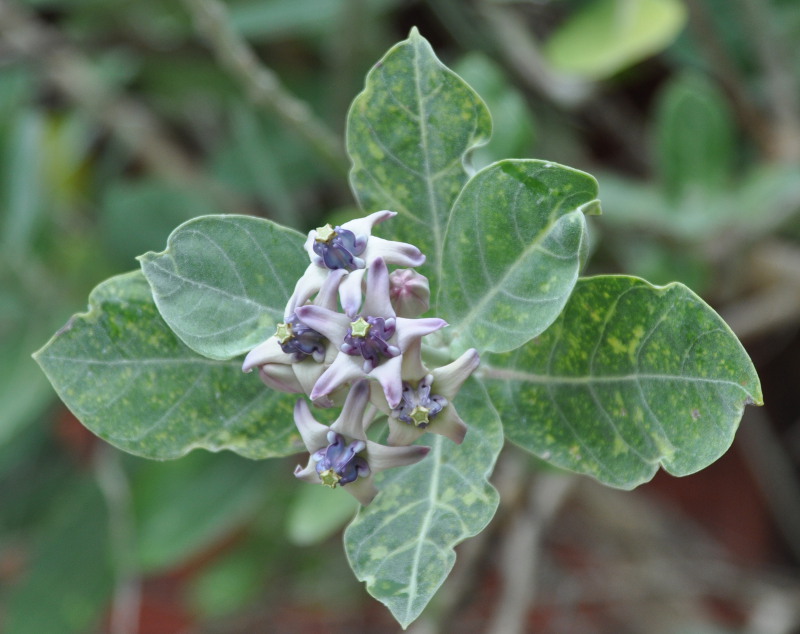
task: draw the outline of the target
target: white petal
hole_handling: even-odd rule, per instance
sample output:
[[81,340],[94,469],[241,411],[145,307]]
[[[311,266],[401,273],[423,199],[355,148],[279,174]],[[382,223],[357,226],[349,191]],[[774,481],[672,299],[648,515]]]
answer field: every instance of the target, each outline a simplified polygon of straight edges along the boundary
[[328,270],[311,263],[304,273],[298,280],[292,295],[289,300],[285,309],[284,315],[284,319],[287,319],[295,312],[297,307],[305,304],[307,300],[320,290],[328,276]]
[[319,306],[311,305],[307,305],[296,308],[296,314],[298,318],[302,323],[323,335],[336,346],[340,345],[343,341],[351,322],[347,316]]
[[406,267],[415,267],[420,266],[425,263],[426,257],[418,248],[410,244],[402,242],[387,240],[374,236],[369,239],[364,255],[368,265],[374,259],[379,257],[384,259],[386,262],[395,266]]
[[313,400],[330,393],[343,384],[354,380],[363,376],[364,374],[360,366],[360,357],[352,357],[340,352],[334,361],[319,378],[312,389],[310,396]]
[[401,350],[405,351],[414,340],[448,326],[447,322],[438,318],[409,319],[397,317],[397,338],[398,344]]
[[269,363],[291,364],[294,356],[283,352],[277,339],[275,336],[271,336],[266,340],[257,346],[247,354],[243,363],[242,370],[249,373],[253,368]]
[[388,269],[384,260],[379,258],[370,263],[366,284],[366,289],[362,313],[363,315],[387,318],[395,318],[395,313],[391,303],[389,288],[389,276]]
[[352,232],[357,236],[364,235],[370,236],[375,225],[379,224],[390,218],[396,216],[396,212],[385,210],[381,210],[373,213],[365,217],[353,219],[342,224],[342,228]]
[[291,393],[305,393],[305,391],[297,379],[292,365],[276,364],[266,364],[259,367],[259,377],[265,385],[279,391]]
[[388,420],[389,432],[387,443],[392,446],[401,446],[410,445],[424,434],[424,430],[410,424],[407,424],[390,416]]
[[368,505],[378,493],[378,489],[374,485],[372,476],[366,477],[359,477],[354,481],[340,487],[353,496],[364,506]]
[[341,434],[353,440],[365,440],[366,438],[363,425],[364,411],[369,401],[370,388],[368,380],[364,379],[358,381],[352,385],[341,412],[336,421],[331,425],[331,429],[335,430]]
[[321,480],[316,470],[316,463],[310,458],[308,463],[304,469],[299,465],[297,465],[294,471],[294,476],[299,479],[314,484],[321,484]]
[[469,349],[462,354],[459,358],[447,365],[436,369],[432,371],[434,377],[433,392],[444,396],[448,401],[452,401],[464,382],[478,366],[480,362],[480,357],[476,349]]
[[329,427],[318,422],[313,416],[305,400],[300,399],[296,403],[294,409],[294,418],[295,424],[308,451],[312,454],[321,448],[327,446],[327,435],[330,430]]
[[342,281],[339,287],[339,294],[343,311],[347,315],[352,319],[358,314],[362,299],[362,284],[366,269],[356,269],[348,274]]
[[429,452],[431,447],[416,445],[397,447],[388,447],[371,441],[367,441],[366,456],[367,462],[374,473],[390,468],[412,464],[421,461]]
[[370,372],[369,376],[378,380],[382,387],[388,404],[392,408],[397,407],[400,402],[402,395],[402,379],[401,374],[402,360],[402,356],[398,356],[384,361]]

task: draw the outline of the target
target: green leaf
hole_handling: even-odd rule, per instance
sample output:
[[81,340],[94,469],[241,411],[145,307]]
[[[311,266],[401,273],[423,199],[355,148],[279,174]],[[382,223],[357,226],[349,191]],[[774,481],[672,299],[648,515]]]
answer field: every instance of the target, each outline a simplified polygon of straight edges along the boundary
[[566,22],[555,31],[543,48],[544,55],[557,70],[589,79],[603,79],[660,51],[674,40],[686,22],[687,17],[685,8],[680,0],[595,0],[586,4]]
[[558,466],[590,475],[611,486],[629,489],[652,478],[660,464],[673,475],[687,475],[704,468],[721,456],[730,446],[745,405],[763,402],[758,377],[746,351],[721,318],[685,286],[675,283],[659,288],[635,277],[602,276],[580,280],[561,317],[547,331],[518,350],[502,355],[486,355],[482,369],[483,379],[504,422],[507,438]]
[[222,360],[244,354],[273,334],[277,322],[283,321],[284,309],[296,282],[310,262],[303,248],[304,237],[297,232],[256,217],[229,215],[214,215],[196,218],[181,225],[170,235],[166,251],[159,253],[147,253],[140,257],[142,269],[151,287],[158,310],[174,332],[189,347],[206,357]]
[[116,447],[140,456],[156,459],[178,458],[196,447],[214,451],[229,449],[251,459],[288,455],[302,449],[292,423],[293,397],[268,390],[255,376],[242,375],[240,361],[215,361],[199,356],[180,342],[159,315],[143,275],[137,271],[109,279],[94,289],[89,298],[90,312],[76,315],[34,356],[63,401],[87,428]]
[[269,484],[267,476],[274,463],[265,461],[251,461],[232,454],[215,455],[204,452],[194,452],[180,460],[167,462],[141,461],[136,467],[131,478],[136,525],[137,560],[142,571],[150,573],[177,565],[207,548],[253,516],[259,511]]
[[481,350],[502,352],[514,349],[545,330],[561,312],[577,279],[586,244],[584,213],[598,213],[597,182],[590,175],[567,167],[536,160],[507,160],[493,164],[475,175],[466,185],[455,203],[444,241],[444,250],[449,256],[448,265],[442,272],[437,314],[448,321],[455,331],[452,346],[457,353],[473,346]]
[[3,631],[10,634],[78,634],[97,630],[112,592],[114,577],[109,556],[108,516],[105,502],[95,483],[84,476],[74,479],[55,497],[51,493],[47,501],[50,506],[47,516],[33,536],[31,557],[18,584],[3,589]]
[[437,59],[429,43],[413,28],[408,39],[395,45],[368,73],[365,90],[354,99],[347,120],[347,150],[353,162],[350,178],[351,185],[362,208],[368,212],[384,209],[396,210],[401,216],[385,224],[392,238],[416,244],[429,259],[424,271],[434,287],[443,263],[442,246],[446,223],[453,203],[467,178],[465,163],[469,150],[486,142],[491,132],[491,119],[484,103],[466,83]]
[[713,197],[727,185],[731,176],[732,160],[734,156],[734,127],[731,113],[724,96],[709,80],[699,74],[681,76],[671,81],[660,96],[657,109],[656,128],[657,137],[655,146],[657,163],[663,185],[670,197],[677,198],[692,189],[710,193]]
[[389,471],[379,482],[380,494],[370,506],[363,508],[345,532],[345,547],[349,561],[358,579],[366,582],[369,593],[385,604],[404,628],[417,618],[452,569],[455,559],[453,546],[483,530],[494,515],[499,496],[488,480],[503,442],[501,425],[484,389],[474,381],[468,381],[457,399],[459,414],[471,425],[464,441],[460,446],[440,436],[428,434],[422,439],[433,448],[425,459],[413,466]]

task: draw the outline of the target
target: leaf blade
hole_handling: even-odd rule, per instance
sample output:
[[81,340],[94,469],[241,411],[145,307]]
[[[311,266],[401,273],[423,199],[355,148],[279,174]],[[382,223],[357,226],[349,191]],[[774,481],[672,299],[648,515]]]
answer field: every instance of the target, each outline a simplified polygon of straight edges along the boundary
[[240,361],[215,361],[199,356],[180,342],[161,318],[153,302],[149,287],[141,272],[135,271],[111,278],[94,289],[90,296],[90,312],[76,315],[34,356],[63,401],[88,429],[114,446],[133,454],[154,459],[175,459],[198,447],[214,451],[228,449],[253,459],[288,455],[299,451],[302,446],[291,422],[294,398],[267,389],[254,377],[242,377]]
[[386,605],[403,628],[417,618],[448,575],[455,561],[454,545],[480,532],[490,521],[497,507],[499,496],[488,480],[503,442],[501,425],[484,389],[476,382],[468,381],[459,395],[459,410],[464,420],[473,421],[463,443],[459,446],[440,436],[429,434],[422,439],[433,448],[425,460],[410,467],[388,472],[379,483],[381,493],[370,506],[362,508],[345,533],[345,547],[349,562],[359,580],[367,582],[367,592]]
[[353,101],[347,119],[346,146],[353,163],[350,175],[351,186],[362,208],[369,212],[386,208],[399,212],[399,217],[387,227],[392,238],[416,244],[428,258],[425,272],[434,284],[442,265],[442,237],[451,206],[467,178],[466,158],[471,149],[485,143],[491,134],[491,118],[482,100],[462,79],[439,61],[429,43],[414,28],[407,39],[392,47],[367,75],[365,89]]
[[689,475],[715,461],[730,446],[745,404],[763,401],[758,378],[746,351],[717,314],[685,286],[675,283],[658,288],[640,279],[622,276],[602,276],[580,280],[561,317],[544,334],[514,352],[488,356],[482,378],[502,416],[507,438],[560,467],[591,475],[607,485],[629,489],[652,478],[660,465],[674,475]]
[[193,219],[179,226],[169,237],[167,249],[160,253],[147,253],[139,258],[160,313],[178,337],[188,346],[200,354],[213,359],[224,360],[246,353],[272,334],[275,323],[283,320],[284,308],[296,282],[310,262],[303,248],[304,237],[299,233],[266,220],[248,216],[212,215]]
[[586,237],[584,213],[598,213],[597,182],[590,175],[567,167],[539,160],[504,160],[491,165],[477,173],[466,185],[454,205],[444,242],[444,249],[450,257],[450,264],[442,275],[437,310],[455,329],[452,345],[456,353],[471,347],[496,352],[512,350],[545,330],[558,316],[578,278]]

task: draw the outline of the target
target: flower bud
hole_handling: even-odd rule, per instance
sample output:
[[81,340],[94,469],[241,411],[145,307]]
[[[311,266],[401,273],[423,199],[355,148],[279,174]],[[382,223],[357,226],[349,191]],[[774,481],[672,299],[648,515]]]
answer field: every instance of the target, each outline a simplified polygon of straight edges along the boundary
[[429,309],[430,292],[428,278],[412,269],[397,269],[389,275],[390,289],[390,299],[397,316],[407,318],[417,318]]

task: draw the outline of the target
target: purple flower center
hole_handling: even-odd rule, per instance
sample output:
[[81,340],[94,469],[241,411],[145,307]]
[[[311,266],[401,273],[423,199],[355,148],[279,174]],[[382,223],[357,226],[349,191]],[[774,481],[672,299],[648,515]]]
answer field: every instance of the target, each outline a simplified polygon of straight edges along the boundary
[[311,355],[318,363],[324,359],[326,339],[323,335],[300,322],[294,312],[284,323],[278,324],[275,335],[283,352],[294,355],[294,360],[299,362]]
[[365,267],[365,261],[357,256],[361,255],[366,247],[367,240],[366,236],[356,237],[354,233],[339,226],[332,228],[329,224],[317,229],[312,248],[319,257],[325,267],[332,270],[343,269],[350,271]]
[[342,486],[354,481],[360,476],[364,477],[370,475],[370,469],[365,459],[357,455],[366,448],[366,443],[359,439],[348,444],[343,436],[333,431],[327,433],[328,446],[315,452],[312,457],[316,464],[316,470],[324,484],[333,488],[337,485]]
[[388,342],[395,333],[396,325],[396,318],[366,317],[361,316],[351,323],[340,349],[347,354],[354,356],[362,356],[365,361],[365,371],[369,372],[380,363],[382,358],[397,357],[401,352],[399,348]]
[[431,421],[448,403],[447,399],[439,395],[431,395],[433,376],[429,374],[421,380],[416,388],[412,387],[409,383],[403,381],[403,386],[400,404],[392,410],[392,416],[403,422],[423,429],[427,427]]

